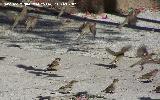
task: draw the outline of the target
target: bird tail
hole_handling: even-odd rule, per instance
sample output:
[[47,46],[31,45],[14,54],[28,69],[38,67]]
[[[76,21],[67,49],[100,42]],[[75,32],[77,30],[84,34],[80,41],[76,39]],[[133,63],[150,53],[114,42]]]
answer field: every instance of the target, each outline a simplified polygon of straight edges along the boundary
[[105,90],[100,91],[103,92],[105,92]]
[[123,53],[129,50],[132,46],[130,45],[128,45],[124,47],[121,49],[121,53],[122,51]]
[[112,55],[113,55],[117,54],[109,48],[107,46],[106,51]]
[[130,66],[131,68],[135,66],[136,65],[138,64],[136,63],[134,64],[133,64]]
[[51,66],[51,64],[46,65],[49,66]]

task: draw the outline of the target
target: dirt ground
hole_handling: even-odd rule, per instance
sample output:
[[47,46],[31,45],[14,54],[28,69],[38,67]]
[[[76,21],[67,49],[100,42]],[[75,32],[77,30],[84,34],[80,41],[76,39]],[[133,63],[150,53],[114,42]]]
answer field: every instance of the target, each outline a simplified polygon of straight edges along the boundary
[[[155,87],[160,85],[160,72],[154,77],[153,81],[148,83],[143,83],[136,79],[146,73],[154,69],[160,69],[160,64],[144,64],[144,70],[140,72],[140,66],[138,65],[132,68],[128,67],[140,59],[138,58],[132,58],[124,57],[117,63],[117,67],[111,69],[110,62],[115,58],[107,52],[104,48],[108,47],[115,51],[119,50],[124,46],[128,45],[132,45],[132,49],[125,53],[125,56],[134,57],[136,56],[136,51],[139,46],[143,44],[147,45],[148,52],[154,52],[160,55],[160,33],[156,32],[145,31],[128,28],[123,27],[121,31],[114,26],[113,25],[99,24],[96,25],[97,31],[96,39],[94,40],[92,39],[92,35],[88,34],[85,39],[82,39],[79,45],[75,41],[79,34],[78,27],[83,23],[74,20],[70,23],[63,25],[53,16],[40,15],[38,22],[35,29],[30,32],[24,33],[24,25],[19,25],[13,31],[9,28],[12,24],[7,21],[4,17],[0,17],[0,57],[4,59],[0,59],[0,100],[39,100],[39,96],[46,97],[46,96],[53,97],[63,96],[65,94],[61,94],[56,91],[59,87],[66,85],[68,81],[75,80],[79,81],[72,86],[71,94],[74,94],[78,92],[86,91],[91,94],[102,95],[108,99],[96,98],[93,100],[151,100],[153,99],[160,100],[160,95],[157,93],[151,91],[155,89]],[[51,62],[58,57],[62,58],[61,59],[59,67],[57,71],[44,71]],[[119,81],[116,85],[116,89],[114,94],[108,94],[101,92],[103,90],[112,83],[113,79],[117,79],[118,77]],[[66,51],[71,48],[77,48],[82,51]],[[111,18],[116,20],[117,16],[108,15],[113,17]],[[150,23],[150,25],[155,25],[156,28],[158,24]],[[140,25],[146,25],[146,23],[140,22]],[[119,18],[119,21],[123,21],[123,18]],[[59,100],[57,99],[51,98],[54,100]],[[66,98],[62,100],[67,100]]]

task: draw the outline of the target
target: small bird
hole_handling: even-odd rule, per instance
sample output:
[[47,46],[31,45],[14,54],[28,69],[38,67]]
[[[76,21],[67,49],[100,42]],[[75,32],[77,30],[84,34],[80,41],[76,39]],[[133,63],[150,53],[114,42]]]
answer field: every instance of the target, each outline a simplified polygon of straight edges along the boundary
[[157,86],[156,89],[152,90],[155,91],[156,93],[160,93],[160,86]]
[[148,53],[148,52],[145,45],[140,46],[137,50],[137,57],[138,57],[142,58],[137,62],[130,66],[130,67],[134,67],[136,65],[141,65],[141,72],[144,68],[144,66],[142,65],[149,63],[158,63],[156,64],[160,63],[160,60],[156,59],[153,59],[152,56],[157,54],[153,53]]
[[66,5],[63,5],[60,12],[57,17],[59,20],[59,18],[66,10],[70,8],[72,3],[74,3],[74,0],[69,0]]
[[155,69],[145,74],[138,78],[139,80],[143,82],[144,81],[152,81],[154,77],[155,77],[159,70],[157,69]]
[[15,28],[18,23],[26,18],[27,14],[27,8],[28,7],[24,6],[22,11],[21,11],[19,15],[16,16],[14,23],[12,27],[12,30]]
[[59,65],[59,61],[61,61],[61,58],[55,58],[55,59],[52,63],[47,65],[48,66],[47,70],[52,71],[52,70],[56,70],[57,72],[57,66]]
[[116,65],[117,62],[123,57],[124,57],[124,53],[128,51],[132,46],[130,45],[128,45],[124,47],[119,51],[117,52],[112,51],[111,49],[107,47],[106,50],[107,52],[116,57],[111,63],[111,64]]
[[38,18],[38,16],[29,16],[26,21],[25,24],[26,22],[26,31],[30,30],[34,30],[33,29],[35,26],[37,22]]
[[111,84],[104,90],[100,92],[110,93],[114,93],[115,92],[116,84],[119,80],[120,79],[114,79],[112,83],[113,84]]
[[66,94],[70,93],[70,92],[72,89],[73,84],[78,82],[79,81],[73,80],[71,81],[67,84],[66,85],[61,87],[57,90],[56,91],[60,92],[58,93]]
[[137,50],[137,57],[141,57],[142,58],[147,55],[149,54],[147,50],[147,46],[143,44],[143,45],[140,46]]
[[85,22],[79,27],[80,35],[77,39],[78,40],[86,34],[91,33],[92,33],[94,39],[95,39],[96,33],[96,23]]
[[127,23],[129,25],[136,25],[137,21],[138,17],[137,19],[137,15],[141,12],[140,11],[139,9],[135,9],[131,8],[131,10],[125,19],[118,27],[120,29]]

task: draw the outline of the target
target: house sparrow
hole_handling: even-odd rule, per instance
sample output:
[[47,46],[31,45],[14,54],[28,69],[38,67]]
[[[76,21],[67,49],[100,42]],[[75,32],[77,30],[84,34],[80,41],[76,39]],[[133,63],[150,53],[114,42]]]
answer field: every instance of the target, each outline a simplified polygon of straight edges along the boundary
[[157,86],[156,89],[152,90],[155,91],[156,93],[160,93],[160,86]]
[[25,24],[26,22],[26,31],[31,30],[34,28],[37,22],[38,18],[38,16],[29,16],[26,21]]
[[145,45],[141,45],[137,50],[137,57],[141,57],[141,58],[149,54],[147,50],[147,46]]
[[59,20],[59,18],[65,11],[71,7],[71,3],[74,3],[74,0],[69,0],[66,5],[63,5],[60,12],[57,17]]
[[59,93],[66,94],[70,93],[70,92],[72,89],[73,84],[79,81],[73,80],[71,81],[67,84],[66,85],[61,87],[57,90]]
[[55,59],[52,63],[47,65],[49,67],[46,69],[50,71],[51,70],[57,70],[57,66],[59,65],[59,60],[60,62],[61,58],[55,58]]
[[22,11],[21,11],[19,15],[16,16],[14,23],[12,27],[12,30],[15,28],[18,23],[26,18],[27,14],[27,8],[28,7],[24,6]]
[[106,50],[107,52],[116,57],[116,58],[110,63],[115,65],[123,56],[124,58],[124,53],[128,51],[131,47],[131,45],[128,45],[124,47],[119,51],[117,52],[112,51],[111,49],[107,47]]
[[116,84],[119,80],[120,79],[114,79],[112,84],[111,84],[104,90],[101,92],[110,93],[114,93],[115,92]]
[[152,81],[154,77],[155,77],[159,70],[157,69],[155,69],[151,71],[150,72],[145,74],[138,78],[140,81]]
[[130,67],[134,67],[136,65],[141,65],[141,72],[144,68],[144,66],[142,65],[149,63],[153,63],[157,64],[160,63],[160,60],[156,59],[153,59],[152,56],[157,54],[153,53],[148,53],[148,52],[145,45],[140,46],[137,50],[137,57],[141,57],[141,59],[137,62],[130,66]]
[[127,23],[129,25],[136,25],[137,21],[137,16],[140,12],[140,10],[139,9],[135,9],[131,8],[131,10],[125,19],[118,27],[120,29]]
[[77,39],[78,40],[86,34],[91,33],[92,33],[94,39],[96,35],[96,23],[85,22],[79,27],[80,35]]

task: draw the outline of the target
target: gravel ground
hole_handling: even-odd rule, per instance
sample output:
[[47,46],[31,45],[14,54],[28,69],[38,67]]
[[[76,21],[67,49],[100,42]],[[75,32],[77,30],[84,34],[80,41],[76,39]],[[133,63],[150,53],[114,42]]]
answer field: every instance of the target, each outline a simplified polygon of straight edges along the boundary
[[[142,83],[137,80],[138,77],[154,69],[159,69],[160,65],[156,64],[146,64],[144,70],[140,72],[140,67],[138,65],[132,68],[128,67],[140,59],[138,58],[131,58],[125,57],[117,63],[118,67],[111,69],[108,68],[110,63],[114,57],[105,51],[105,47],[109,47],[113,50],[116,51],[120,50],[123,46],[128,45],[132,45],[132,49],[125,53],[125,56],[135,57],[138,46],[143,44],[147,45],[149,52],[155,52],[156,54],[160,54],[160,33],[156,32],[152,32],[133,29],[128,28],[124,28],[120,31],[115,26],[103,24],[97,24],[97,35],[95,40],[92,39],[91,34],[88,34],[85,39],[82,39],[80,45],[76,45],[75,39],[79,36],[78,27],[83,23],[74,20],[70,23],[63,25],[53,16],[49,16],[41,15],[38,21],[36,28],[31,32],[24,33],[24,25],[20,25],[13,31],[9,30],[11,25],[1,21],[0,26],[0,57],[5,57],[4,60],[0,60],[0,68],[3,70],[0,70],[0,100],[39,100],[38,95],[43,97],[48,96],[52,97],[63,96],[63,94],[57,93],[55,90],[62,86],[66,85],[69,81],[73,80],[77,80],[78,82],[74,84],[71,93],[75,93],[84,91],[88,91],[88,93],[101,95],[109,99],[99,99],[97,98],[93,100],[145,100],[144,98],[160,99],[160,94],[153,92],[149,92],[156,88],[153,86],[159,86],[160,82],[160,71],[156,76],[152,82],[148,83]],[[62,60],[59,67],[58,71],[46,72],[44,70],[47,66],[47,64],[51,63],[55,57],[60,57]],[[114,94],[108,94],[101,92],[116,78],[120,79],[117,85],[116,90]],[[160,28],[160,24],[151,23],[143,22],[143,21],[139,23],[142,25],[150,25],[157,28]],[[109,18],[118,22],[122,22],[124,18],[118,18],[117,16],[109,15]],[[83,50],[87,50],[86,52],[78,51],[72,51],[66,52],[70,48],[79,48]],[[13,44],[19,46],[13,48]],[[145,14],[140,16],[142,17],[146,16]],[[58,100],[57,98],[52,100]]]

